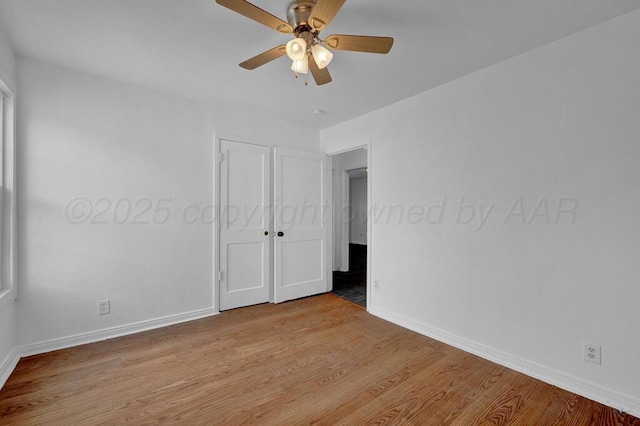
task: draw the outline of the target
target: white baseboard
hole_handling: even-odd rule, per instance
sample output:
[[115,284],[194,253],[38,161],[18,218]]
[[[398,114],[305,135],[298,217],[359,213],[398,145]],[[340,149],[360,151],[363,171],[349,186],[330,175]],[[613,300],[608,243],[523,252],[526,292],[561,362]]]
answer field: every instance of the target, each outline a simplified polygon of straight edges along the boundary
[[2,388],[14,370],[18,363],[20,359],[20,354],[17,348],[13,348],[5,357],[0,365],[0,390]]
[[398,325],[465,351],[550,384],[640,418],[640,399],[596,384],[562,372],[498,350],[471,340],[455,335],[401,315],[373,306],[369,306],[369,313]]
[[148,320],[138,322],[70,336],[21,346],[18,350],[21,357],[34,355],[105,340],[132,334],[207,317],[218,314],[213,308],[208,308],[200,310]]

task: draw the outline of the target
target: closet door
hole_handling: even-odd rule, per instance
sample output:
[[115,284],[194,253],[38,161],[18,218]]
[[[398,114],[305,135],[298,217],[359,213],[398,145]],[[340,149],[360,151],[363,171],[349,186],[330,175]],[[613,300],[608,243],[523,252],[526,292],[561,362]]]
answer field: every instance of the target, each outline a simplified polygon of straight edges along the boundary
[[220,310],[224,310],[268,302],[270,296],[269,279],[272,260],[270,238],[271,209],[269,204],[271,179],[270,147],[262,146],[228,140],[220,140],[220,207],[218,214],[220,251],[219,280]]
[[329,291],[327,274],[328,232],[330,221],[331,209],[327,184],[331,182],[327,177],[327,156],[322,154],[275,148],[274,153],[274,217],[275,247],[274,298],[276,303]]

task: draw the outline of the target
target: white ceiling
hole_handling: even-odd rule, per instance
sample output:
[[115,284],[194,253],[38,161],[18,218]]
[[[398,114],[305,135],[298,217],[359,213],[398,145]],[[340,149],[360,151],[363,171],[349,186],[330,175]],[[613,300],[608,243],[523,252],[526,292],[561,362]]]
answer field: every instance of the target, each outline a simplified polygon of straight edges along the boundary
[[[221,7],[212,0],[0,0],[0,24],[19,54],[80,71],[180,95],[217,105],[243,109],[248,112],[285,117],[315,129],[322,129],[408,97],[640,7],[638,0],[348,0],[322,37],[332,33],[391,36],[395,38],[394,47],[388,56],[338,51],[330,68],[334,82],[317,88],[309,75],[309,86],[304,87],[304,79],[295,80],[286,56],[253,71],[243,70],[236,64],[286,41],[288,37]],[[255,0],[254,4],[285,20],[286,0]],[[311,113],[317,109],[325,111],[321,118]]]

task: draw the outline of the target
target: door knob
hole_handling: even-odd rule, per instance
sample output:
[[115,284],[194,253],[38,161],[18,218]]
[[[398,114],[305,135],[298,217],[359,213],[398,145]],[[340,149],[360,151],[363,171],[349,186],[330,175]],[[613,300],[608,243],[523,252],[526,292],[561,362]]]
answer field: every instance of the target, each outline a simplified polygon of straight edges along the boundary
[[277,233],[278,238],[279,237],[283,237],[284,236],[284,232],[280,231]]
[[264,235],[267,236],[269,235],[269,231],[264,231]]

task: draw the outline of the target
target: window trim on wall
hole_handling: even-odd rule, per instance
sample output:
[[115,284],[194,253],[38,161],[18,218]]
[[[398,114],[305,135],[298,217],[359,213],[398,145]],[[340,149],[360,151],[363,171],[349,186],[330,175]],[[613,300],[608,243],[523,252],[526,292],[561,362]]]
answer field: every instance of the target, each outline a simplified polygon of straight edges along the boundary
[[15,97],[13,91],[6,85],[4,77],[0,72],[0,89],[2,95],[0,99],[3,103],[1,110],[2,116],[0,132],[1,168],[0,197],[2,198],[0,202],[1,213],[0,218],[1,235],[0,242],[0,309],[17,298],[17,214],[15,176],[16,161],[15,148]]

